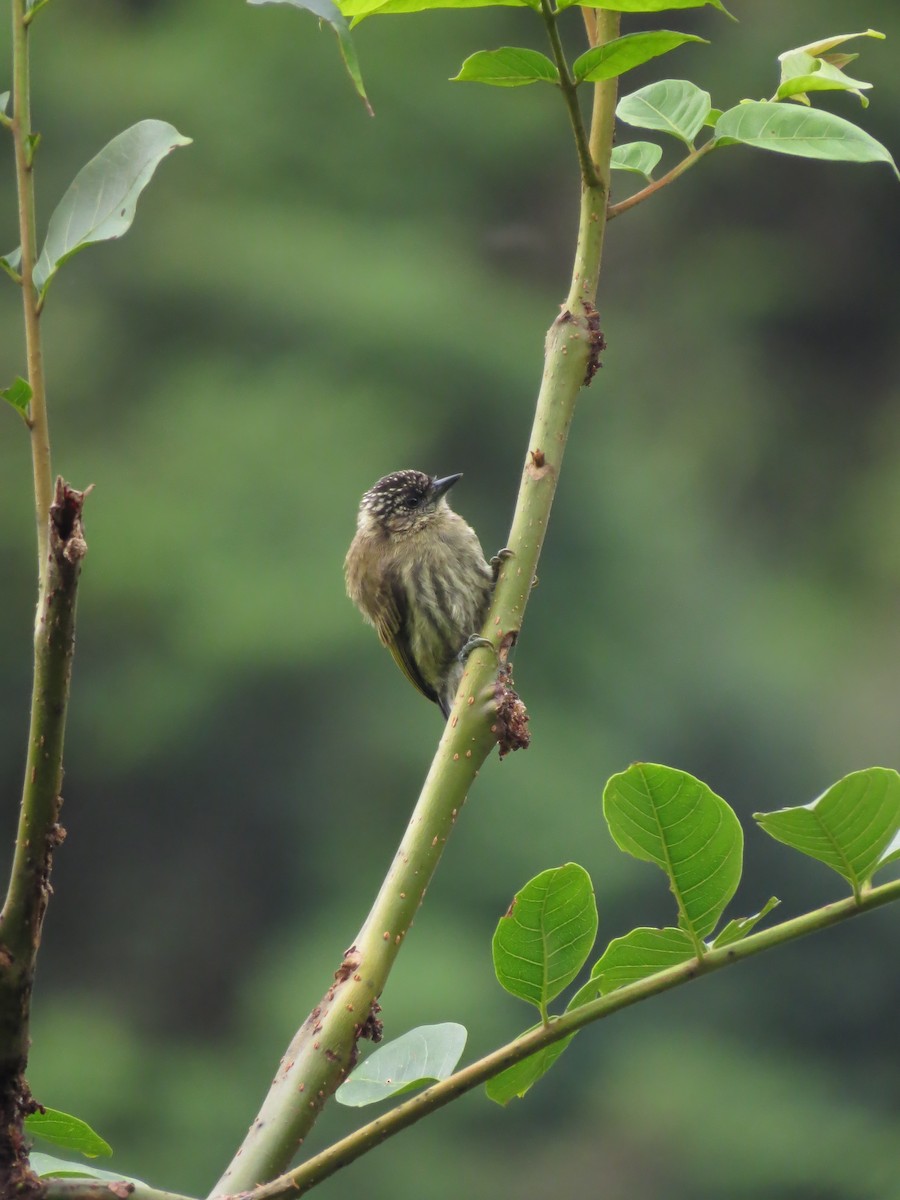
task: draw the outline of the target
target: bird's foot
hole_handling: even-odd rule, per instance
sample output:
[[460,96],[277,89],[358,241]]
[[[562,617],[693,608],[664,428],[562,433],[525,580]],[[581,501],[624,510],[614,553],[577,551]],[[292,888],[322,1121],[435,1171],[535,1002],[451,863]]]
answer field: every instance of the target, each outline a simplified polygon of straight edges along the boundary
[[489,564],[492,569],[494,582],[496,583],[504,561],[510,558],[514,557],[514,552],[506,546],[490,559]]
[[458,653],[457,657],[459,661],[464,663],[472,652],[477,649],[483,647],[492,650],[499,660],[495,646],[490,640],[480,636],[472,635],[465,643]]
[[[493,581],[496,586],[504,561],[514,557],[516,553],[507,547],[504,547],[488,561],[493,573]],[[531,586],[533,588],[537,586],[539,582],[538,575],[533,575]]]

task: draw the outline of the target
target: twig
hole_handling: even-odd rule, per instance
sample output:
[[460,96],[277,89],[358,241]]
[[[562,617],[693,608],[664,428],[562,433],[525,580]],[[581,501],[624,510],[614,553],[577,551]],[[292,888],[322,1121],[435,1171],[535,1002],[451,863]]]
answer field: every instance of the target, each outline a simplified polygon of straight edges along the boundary
[[568,111],[580,164],[583,187],[588,188],[596,187],[599,183],[596,165],[592,157],[577,94],[577,88],[570,71],[560,39],[557,22],[557,14],[553,9],[549,0],[541,0],[541,10],[560,80],[560,86]]
[[716,140],[712,138],[700,147],[692,151],[665,175],[626,199],[609,207],[606,218],[610,220],[639,204],[672,182],[691,167],[717,145]]
[[35,633],[34,681],[26,769],[15,849],[7,895],[0,917],[0,1129],[10,1136],[0,1138],[0,1196],[13,1195],[3,1187],[22,1166],[21,1122],[32,1106],[24,1075],[28,1052],[30,998],[43,918],[50,890],[49,879],[53,852],[65,835],[58,822],[61,808],[62,756],[74,641],[76,598],[81,563],[87,548],[83,537],[82,514],[84,495],[57,479],[55,501],[49,512],[47,576],[38,611]]
[[21,275],[28,378],[32,393],[29,410],[38,546],[39,577],[42,590],[46,584],[48,545],[48,514],[53,493],[49,433],[39,320],[38,298],[33,285],[33,273],[36,257],[36,229],[32,155],[34,145],[31,121],[30,96],[29,46],[30,15],[26,13],[25,0],[12,0],[13,96],[13,113],[10,125],[14,142],[21,253]]
[[43,1192],[42,1200],[194,1200],[191,1197],[158,1189],[143,1183],[126,1179],[114,1180],[62,1177],[64,1178],[49,1177],[42,1180]]
[[612,992],[560,1016],[509,1043],[422,1092],[327,1148],[287,1174],[249,1192],[242,1200],[270,1200],[303,1194],[377,1145],[531,1055],[624,1008],[759,953],[829,927],[886,904],[900,901],[900,879],[868,891],[858,902],[854,896],[751,935],[739,942],[705,952],[701,963],[694,959]]

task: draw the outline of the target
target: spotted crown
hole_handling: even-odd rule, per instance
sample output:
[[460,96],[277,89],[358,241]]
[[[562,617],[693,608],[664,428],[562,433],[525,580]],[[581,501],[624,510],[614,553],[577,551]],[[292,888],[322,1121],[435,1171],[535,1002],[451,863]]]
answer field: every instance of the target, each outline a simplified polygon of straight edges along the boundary
[[413,470],[402,470],[383,477],[364,494],[361,507],[376,517],[386,517],[410,507],[410,501],[416,505],[427,495],[432,483],[432,478],[422,472]]

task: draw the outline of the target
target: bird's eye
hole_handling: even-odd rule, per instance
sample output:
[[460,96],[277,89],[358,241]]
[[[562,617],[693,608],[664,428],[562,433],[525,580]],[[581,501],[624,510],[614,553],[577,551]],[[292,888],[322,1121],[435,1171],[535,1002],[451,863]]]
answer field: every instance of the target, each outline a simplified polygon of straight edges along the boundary
[[418,503],[418,497],[411,495],[404,498],[404,507],[411,510],[417,507]]

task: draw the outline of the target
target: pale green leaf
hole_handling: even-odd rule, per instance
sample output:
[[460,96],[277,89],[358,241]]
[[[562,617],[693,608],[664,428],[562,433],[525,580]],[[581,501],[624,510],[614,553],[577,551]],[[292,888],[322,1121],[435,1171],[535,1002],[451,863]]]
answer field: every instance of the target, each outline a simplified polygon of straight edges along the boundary
[[540,873],[517,893],[507,913],[498,924],[492,944],[495,972],[501,985],[514,995],[536,1006],[546,1019],[547,1004],[571,982],[584,963],[595,940],[598,918],[590,877],[582,867],[571,863]]
[[10,91],[6,91],[0,94],[0,113],[5,114],[7,113],[8,103],[10,96]]
[[837,35],[798,47],[794,50],[790,50],[779,56],[779,61],[789,55],[796,52],[802,52],[814,56],[819,56],[848,41],[860,37],[866,37],[884,40],[884,34],[872,29],[868,29],[865,31],[848,34]]
[[511,47],[503,47],[494,51],[479,51],[468,57],[462,65],[458,74],[452,81],[475,81],[500,87],[517,87],[540,81],[552,83],[559,83],[559,71],[549,58],[534,50]]
[[860,57],[859,53],[826,53],[821,56],[824,61],[828,62],[832,65],[842,69]]
[[144,1181],[119,1173],[101,1169],[88,1164],[81,1164],[67,1161],[39,1152],[32,1152],[29,1157],[31,1168],[40,1178],[89,1178],[107,1181],[125,1181],[143,1187],[148,1186]]
[[113,138],[76,176],[51,217],[44,246],[34,271],[35,286],[43,293],[60,265],[83,248],[94,243],[121,237],[132,225],[137,201],[162,159],[173,149],[191,143],[169,124],[156,120],[144,120]]
[[33,393],[29,383],[21,377],[17,377],[8,388],[0,390],[0,396],[15,408],[21,415],[25,415],[32,397]]
[[353,18],[352,26],[368,16],[420,12],[441,9],[468,9],[492,6],[525,7],[540,8],[540,0],[340,0],[340,7],[345,16]]
[[111,1146],[86,1123],[80,1119],[71,1115],[54,1109],[45,1109],[31,1114],[25,1118],[25,1128],[29,1134],[39,1136],[52,1143],[67,1149],[76,1151],[89,1158],[110,1156],[113,1152]]
[[809,91],[838,90],[850,92],[858,97],[864,107],[868,107],[868,101],[860,89],[869,89],[874,85],[850,77],[837,67],[821,59],[800,51],[795,51],[786,56],[781,56],[781,82],[776,94],[778,100],[791,98],[798,99],[804,98]]
[[486,1093],[489,1099],[501,1105],[505,1105],[515,1098],[522,1098],[527,1092],[551,1067],[570,1043],[574,1034],[551,1044],[489,1080],[485,1086]]
[[623,170],[637,173],[649,181],[653,170],[658,163],[662,155],[662,148],[655,144],[643,141],[637,141],[613,147],[610,163],[612,169]]
[[877,865],[876,870],[879,870],[890,863],[900,859],[900,830],[896,835],[886,849]]
[[380,1047],[367,1057],[335,1092],[335,1099],[344,1106],[361,1107],[446,1078],[453,1073],[465,1046],[467,1033],[464,1026],[454,1023],[421,1026]]
[[0,258],[0,267],[12,278],[18,281],[20,277],[19,273],[21,269],[21,246],[17,248]]
[[697,949],[691,937],[683,929],[642,927],[612,941],[592,969],[590,982],[581,989],[577,996],[585,995],[584,1003],[591,997],[587,993],[591,985],[601,996],[696,957]]
[[742,940],[781,902],[773,895],[759,912],[749,917],[731,920],[716,937],[711,944],[715,948],[720,948]]
[[603,793],[603,813],[614,839],[621,849],[644,861],[654,863],[667,874],[679,911],[679,928],[691,936],[697,949],[699,942],[713,931],[724,908],[737,889],[742,867],[743,831],[732,809],[704,783],[685,772],[655,764],[635,764],[626,771],[610,778]]
[[332,0],[247,0],[252,5],[260,5],[272,3],[285,4],[299,9],[308,11],[331,26],[337,36],[341,55],[346,69],[357,92],[364,102],[371,116],[373,111],[365,91],[354,43],[344,13]]
[[560,10],[578,4],[583,7],[600,7],[613,11],[636,13],[646,13],[696,8],[709,5],[731,17],[721,0],[564,0],[559,5]]
[[857,895],[883,861],[883,857],[900,831],[900,775],[893,769],[873,767],[846,775],[810,804],[754,815],[761,828],[774,838],[827,865],[848,881]]
[[694,35],[689,35],[671,31],[661,30],[626,35],[593,48],[575,60],[572,69],[575,79],[579,81],[596,82],[615,77],[656,57],[667,53],[688,42],[708,44],[707,40]]
[[715,132],[717,139],[734,141],[758,148],[796,156],[835,161],[888,163],[900,179],[896,164],[887,149],[859,127],[833,114],[817,110],[807,110],[770,101],[744,103],[724,112],[716,123]]
[[640,128],[651,129],[673,135],[692,147],[694,138],[702,127],[711,108],[710,95],[690,82],[683,80],[664,80],[647,86],[621,99],[616,110],[617,117],[627,124]]

